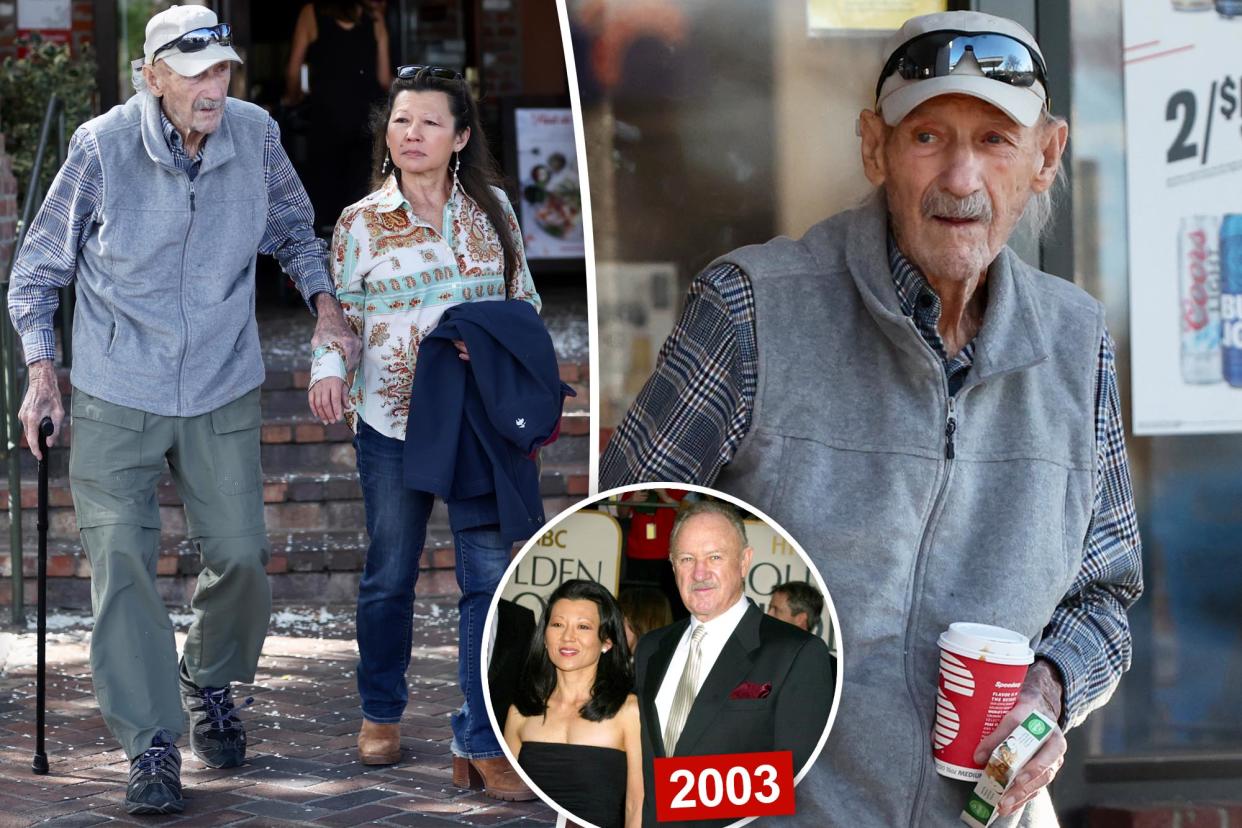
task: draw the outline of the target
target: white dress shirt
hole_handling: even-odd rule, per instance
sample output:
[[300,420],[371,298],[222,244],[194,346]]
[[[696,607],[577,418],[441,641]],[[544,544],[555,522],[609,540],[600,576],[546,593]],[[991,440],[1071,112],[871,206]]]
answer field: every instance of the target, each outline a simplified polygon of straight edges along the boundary
[[743,594],[736,603],[720,615],[707,622],[701,622],[691,616],[690,621],[678,643],[664,676],[656,697],[656,707],[659,718],[660,732],[666,727],[677,688],[689,656],[691,636],[697,626],[706,626],[707,632],[701,643],[701,662],[698,674],[698,684],[695,688],[696,694],[708,676],[727,642],[740,622],[749,605],[748,599]]

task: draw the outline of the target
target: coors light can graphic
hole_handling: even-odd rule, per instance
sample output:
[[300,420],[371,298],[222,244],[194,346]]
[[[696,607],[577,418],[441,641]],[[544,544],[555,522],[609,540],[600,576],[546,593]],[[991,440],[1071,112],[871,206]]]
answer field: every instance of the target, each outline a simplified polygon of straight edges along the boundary
[[1242,214],[1226,214],[1221,222],[1219,239],[1221,292],[1220,307],[1222,349],[1222,362],[1224,379],[1232,386],[1242,388]]
[[1221,357],[1220,273],[1219,245],[1221,221],[1218,216],[1189,216],[1181,219],[1178,238],[1180,308],[1181,312],[1181,374],[1184,382],[1192,384],[1207,384],[1222,380]]

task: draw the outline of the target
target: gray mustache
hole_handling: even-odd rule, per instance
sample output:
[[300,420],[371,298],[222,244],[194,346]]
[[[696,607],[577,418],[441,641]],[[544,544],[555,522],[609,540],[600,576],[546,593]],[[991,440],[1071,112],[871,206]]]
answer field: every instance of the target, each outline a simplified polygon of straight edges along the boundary
[[992,202],[986,192],[979,190],[961,199],[942,191],[932,190],[925,195],[921,205],[922,213],[925,218],[943,218],[965,220],[976,220],[986,223],[991,223],[993,216]]
[[197,111],[213,111],[221,108],[224,102],[220,100],[205,99],[195,103],[194,108]]

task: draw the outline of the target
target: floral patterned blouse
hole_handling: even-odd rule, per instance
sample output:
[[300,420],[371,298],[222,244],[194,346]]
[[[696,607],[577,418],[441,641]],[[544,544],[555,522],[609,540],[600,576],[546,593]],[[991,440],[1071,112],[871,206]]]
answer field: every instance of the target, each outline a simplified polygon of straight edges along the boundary
[[[358,416],[382,435],[404,440],[411,390],[419,344],[436,326],[445,310],[467,301],[504,300],[503,252],[498,236],[483,209],[461,189],[456,189],[444,208],[441,228],[434,228],[415,214],[392,175],[381,188],[343,211],[334,231],[330,268],[346,319],[363,340],[362,356],[346,401],[346,422],[356,431]],[[503,191],[494,189],[503,207],[518,252],[520,267],[511,280],[510,297],[541,306],[522,248],[522,234],[513,210]],[[347,378],[341,351],[335,344],[317,348],[312,361],[311,384],[328,377]]]

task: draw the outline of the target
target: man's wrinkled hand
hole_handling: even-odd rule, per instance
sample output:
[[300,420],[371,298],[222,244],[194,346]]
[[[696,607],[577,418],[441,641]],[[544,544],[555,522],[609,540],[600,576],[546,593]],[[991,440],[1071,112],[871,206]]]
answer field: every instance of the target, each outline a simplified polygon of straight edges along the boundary
[[[982,740],[974,755],[975,762],[984,764],[995,748],[1022,723],[1034,709],[1055,722],[1059,721],[1062,710],[1062,688],[1057,669],[1045,660],[1037,660],[1027,673],[1014,708],[1003,718],[994,731]],[[1058,725],[1045,743],[1023,767],[1004,794],[997,813],[1003,817],[1015,814],[1043,788],[1050,784],[1064,762],[1068,742]]]
[[340,305],[336,298],[326,293],[316,294],[318,319],[311,343],[312,350],[331,342],[339,343],[344,354],[346,372],[357,367],[361,351],[361,339],[348,324]]
[[64,411],[54,366],[50,360],[43,360],[31,364],[28,368],[29,383],[18,414],[31,453],[39,460],[43,459],[38,447],[38,432],[40,424],[45,417],[51,418],[54,428],[47,440],[48,447],[54,445],[64,419]]

